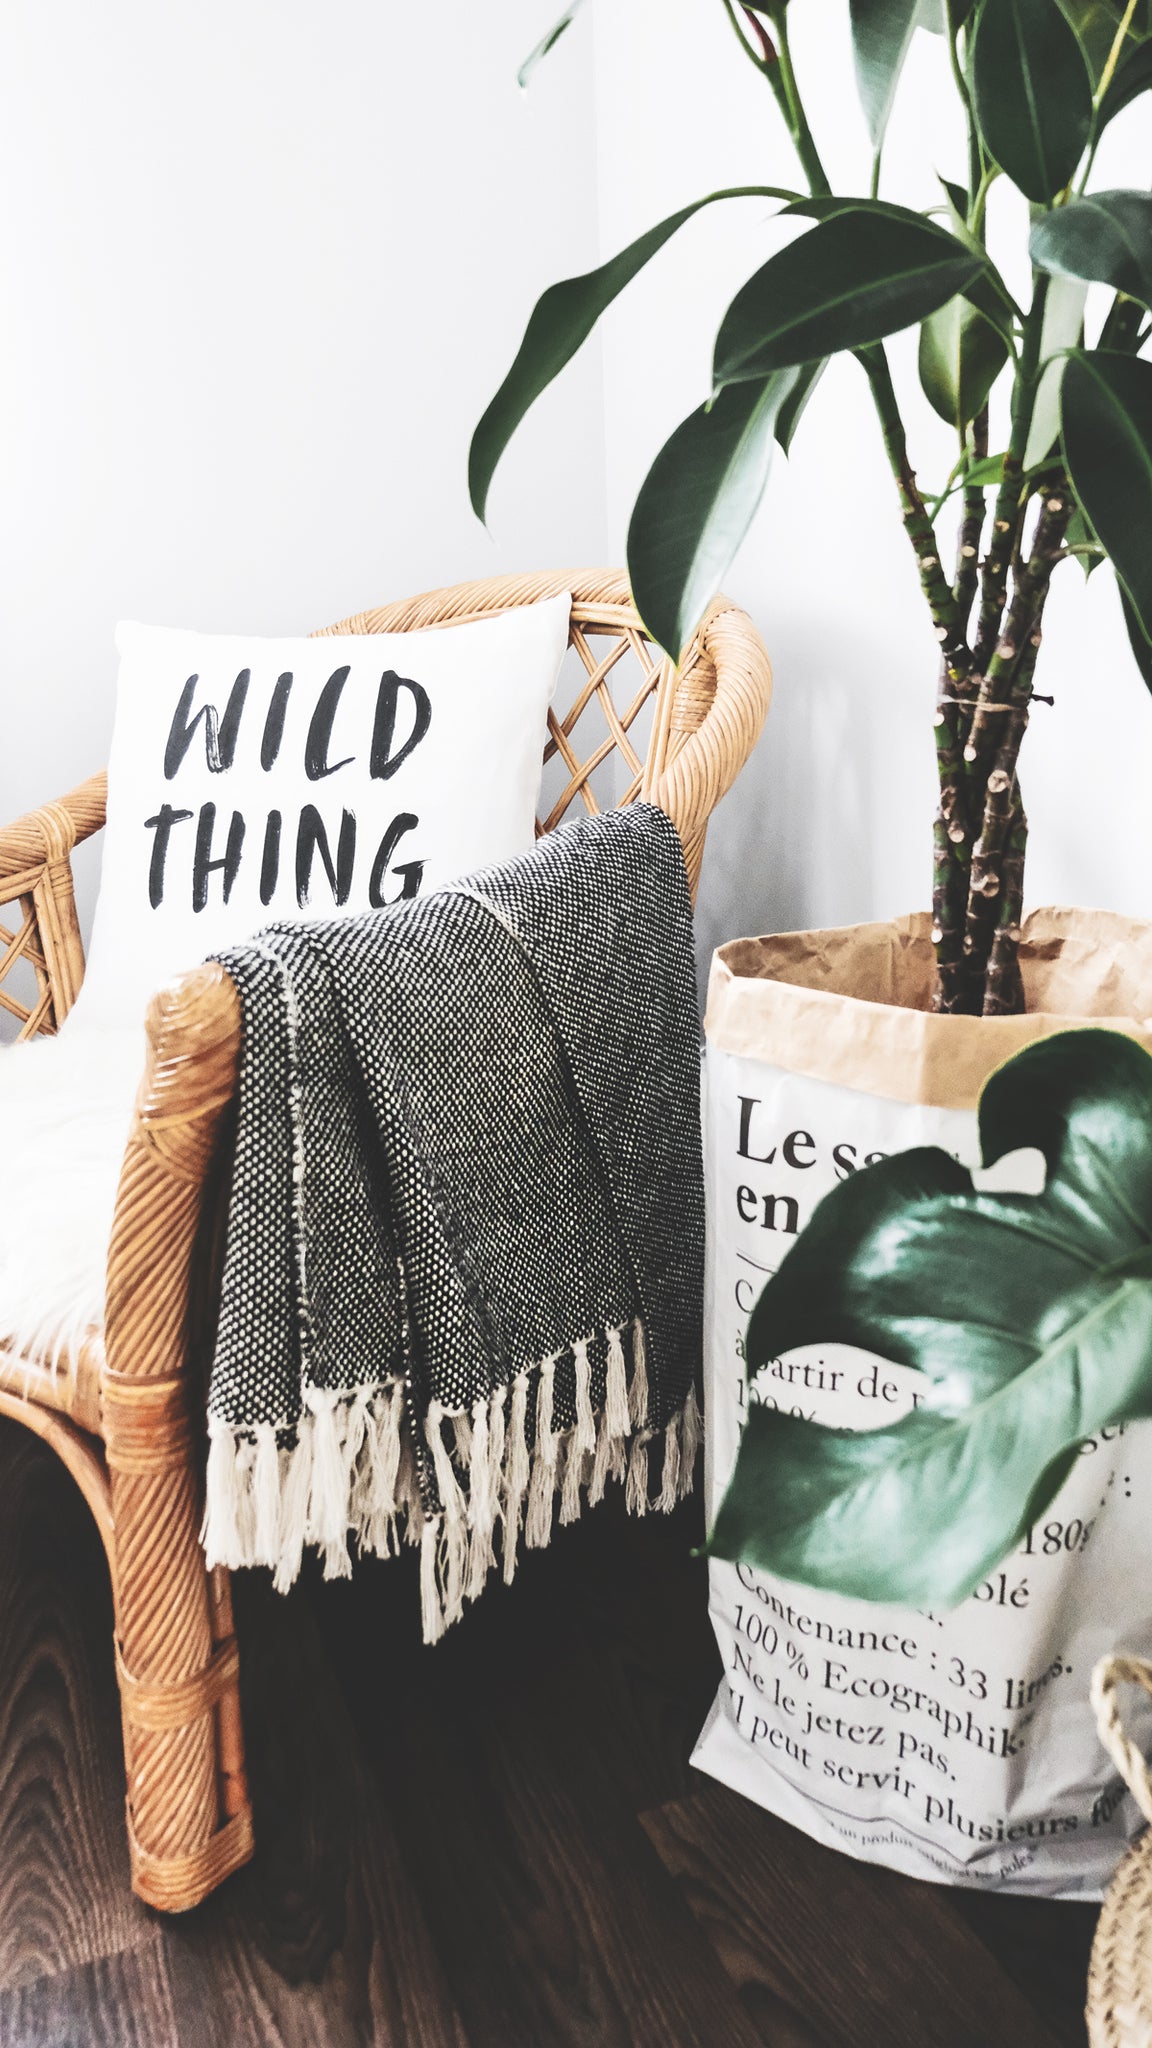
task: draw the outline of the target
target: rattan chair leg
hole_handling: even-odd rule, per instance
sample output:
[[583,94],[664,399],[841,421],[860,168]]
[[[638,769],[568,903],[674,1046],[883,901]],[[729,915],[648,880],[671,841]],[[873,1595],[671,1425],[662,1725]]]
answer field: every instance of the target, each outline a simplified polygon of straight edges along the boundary
[[116,1650],[124,1730],[128,1824],[133,1888],[150,1905],[172,1913],[193,1907],[254,1852],[251,1813],[243,1767],[238,1686],[238,1656],[229,1607],[214,1600],[198,1536],[200,1502],[197,1475],[190,1460],[153,1476],[112,1472],[113,1511],[128,1540],[117,1544]]
[[203,1429],[197,1334],[211,1291],[198,1225],[235,1081],[239,1021],[235,993],[219,969],[195,974],[153,1004],[149,1017],[149,1058],[122,1171],[110,1252],[106,1332],[107,1362],[101,1381],[102,1428],[107,1452],[117,1553],[117,1651],[124,1724],[133,1886],[143,1899],[168,1912],[192,1907],[253,1853],[253,1835],[243,1767],[236,1651],[227,1580],[207,1572],[198,1534],[202,1511]]

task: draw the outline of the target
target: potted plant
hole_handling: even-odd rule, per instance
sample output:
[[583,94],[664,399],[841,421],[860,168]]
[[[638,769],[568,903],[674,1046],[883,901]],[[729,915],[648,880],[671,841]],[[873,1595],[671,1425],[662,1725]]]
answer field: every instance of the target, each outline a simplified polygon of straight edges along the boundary
[[[1113,116],[1152,88],[1152,15],[1147,0],[850,0],[848,14],[873,155],[854,194],[833,192],[819,151],[820,96],[793,66],[787,0],[718,0],[795,144],[797,185],[711,193],[664,220],[598,269],[546,291],[472,442],[469,484],[479,514],[499,455],[532,401],[578,349],[605,308],[696,210],[753,191],[774,200],[793,237],[755,270],[719,321],[711,395],[666,441],[636,499],[627,546],[634,595],[647,625],[672,655],[685,645],[721,581],[764,493],[774,442],[787,449],[831,355],[850,352],[879,419],[900,518],[940,654],[932,714],[938,776],[931,914],[839,930],[734,941],[716,954],[708,998],[707,1146],[710,1222],[707,1394],[710,1509],[717,1508],[736,1459],[752,1373],[762,1413],[871,1433],[882,1492],[886,1423],[925,1437],[930,1403],[915,1356],[915,1302],[903,1349],[861,1353],[828,1321],[800,1352],[746,1351],[745,1326],[761,1289],[826,1194],[864,1201],[869,1163],[927,1144],[978,1168],[980,1090],[1005,1060],[1068,1026],[1105,1023],[1152,1049],[1152,932],[1107,912],[1023,912],[1027,824],[1018,771],[1053,575],[1112,562],[1137,670],[1152,688],[1152,364],[1142,357],[1152,303],[1152,194],[1092,189],[1097,146]],[[953,1610],[862,1603],[874,1580],[798,1592],[781,1551],[711,1564],[712,1611],[728,1673],[696,1761],[832,1843],[934,1879],[1061,1893],[1100,1889],[1134,1820],[1102,1773],[1086,1701],[1087,1657],[1110,1650],[1143,1615],[1152,1533],[1111,1507],[1140,1493],[1121,1417],[1046,1473],[1043,1524],[1017,1502],[1020,1542]],[[941,33],[968,143],[928,217],[880,194],[885,127],[916,28]],[[918,480],[885,341],[916,325],[922,390],[955,431],[955,463],[929,493]],[[1028,199],[1030,294],[1020,303],[990,254],[988,224],[1009,184]],[[1017,1237],[1015,1278],[1043,1325],[1052,1275]],[[826,1462],[845,1437],[829,1435],[811,1488],[837,1520]],[[896,1205],[870,1252],[882,1262],[906,1225]],[[1088,285],[1108,287],[1107,310],[1084,332]],[[1023,1084],[1024,1060],[997,1083],[997,1114]],[[966,1281],[977,1306],[989,1291],[976,1261]],[[804,1287],[824,1285],[809,1260]],[[950,1399],[945,1373],[930,1400]]]

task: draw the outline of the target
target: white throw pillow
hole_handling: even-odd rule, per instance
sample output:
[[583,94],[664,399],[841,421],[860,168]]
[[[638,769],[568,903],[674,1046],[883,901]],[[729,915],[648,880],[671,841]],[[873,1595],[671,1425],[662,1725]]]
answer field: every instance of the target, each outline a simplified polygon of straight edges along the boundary
[[157,987],[218,949],[236,944],[273,921],[352,914],[443,885],[476,868],[527,851],[532,845],[547,713],[566,646],[571,600],[566,593],[488,620],[403,634],[293,638],[209,635],[122,623],[117,634],[120,665],[101,882],[84,987],[67,1029],[136,1019]]

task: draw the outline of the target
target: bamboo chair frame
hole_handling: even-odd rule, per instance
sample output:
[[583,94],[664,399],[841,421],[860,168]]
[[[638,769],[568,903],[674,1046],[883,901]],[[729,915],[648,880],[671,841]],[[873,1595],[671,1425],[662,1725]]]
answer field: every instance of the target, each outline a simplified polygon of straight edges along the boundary
[[[183,976],[152,999],[147,1018],[147,1058],[122,1169],[110,1247],[105,1324],[56,1367],[0,1345],[0,1412],[37,1431],[63,1459],[94,1514],[112,1573],[127,1779],[127,1815],[133,1889],[154,1908],[179,1912],[195,1905],[253,1853],[228,1573],[207,1571],[199,1541],[205,1447],[204,1382],[224,1207],[222,1194],[240,1056],[239,998],[225,971],[211,964]],[[551,830],[575,801],[598,810],[591,777],[616,752],[627,766],[623,803],[640,796],[661,804],[678,826],[695,890],[709,816],[753,751],[772,692],[768,657],[750,619],[723,599],[715,600],[677,671],[648,641],[621,572],[587,571],[467,583],[347,618],[327,633],[399,631],[475,619],[572,590],[571,640],[586,676],[568,713],[550,712],[545,760],[559,756],[568,778],[537,831]],[[104,824],[106,783],[102,774],[0,831],[0,904],[17,906],[16,929],[0,925],[0,984],[20,960],[33,970],[36,995],[22,1002],[0,986],[0,1006],[18,1018],[21,1038],[57,1030],[79,991],[85,965],[72,888],[70,851]],[[611,685],[626,655],[640,668],[634,694],[623,710]],[[650,739],[642,761],[628,735],[648,699],[654,699]],[[605,735],[581,758],[580,720],[598,704]]]

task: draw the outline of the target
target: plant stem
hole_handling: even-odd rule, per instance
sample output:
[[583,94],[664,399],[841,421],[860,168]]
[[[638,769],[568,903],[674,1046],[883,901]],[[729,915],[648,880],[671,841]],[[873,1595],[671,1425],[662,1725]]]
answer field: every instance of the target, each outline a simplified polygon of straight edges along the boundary
[[[986,514],[985,494],[980,485],[966,487],[964,495],[964,512],[959,535],[953,595],[957,611],[959,629],[966,633],[979,579],[979,553]],[[973,424],[968,454],[971,460],[983,460],[988,454],[989,416],[987,405]]]
[[[976,978],[984,984],[995,933],[1000,945],[996,1002],[1002,1006],[1009,986],[1004,974],[1019,916],[1009,900],[1016,885],[1010,859],[1019,800],[1017,768],[1019,749],[1026,728],[1043,613],[1054,568],[1063,555],[1063,538],[1075,504],[1064,479],[1046,495],[1037,519],[1027,562],[1016,578],[1011,608],[992,663],[982,681],[968,746],[981,758],[988,752],[990,727],[996,726],[991,765],[983,779],[983,800],[980,835],[973,849],[963,948]],[[991,994],[985,987],[985,1012]],[[1023,861],[1023,841],[1016,850]]]
[[963,634],[958,632],[952,588],[940,562],[935,532],[908,456],[906,434],[883,345],[875,344],[855,352],[869,382],[880,423],[885,449],[899,494],[905,530],[916,557],[919,580],[944,654],[950,655],[963,649]]
[[[775,51],[770,58],[768,52],[772,47],[765,34],[762,43],[762,55],[758,56],[752,48],[740,26],[732,0],[721,0],[726,14],[738,42],[744,54],[759,72],[766,75],[775,62]],[[761,26],[755,22],[757,29]]]
[[985,982],[983,1015],[991,1016],[1022,1013],[1025,1007],[1024,992],[1019,963],[1019,945],[1022,910],[1024,865],[1028,831],[1027,821],[1017,783],[1006,851],[1003,859],[1000,910],[991,948]]
[[1080,196],[1084,193],[1094,164],[1101,133],[1099,118],[1102,103],[1114,76],[1139,0],[1129,0],[1117,29],[1093,96],[1093,119],[1087,155],[1078,190]]
[[1010,439],[1004,462],[1004,478],[995,501],[991,539],[982,572],[981,597],[974,666],[983,673],[995,645],[1008,596],[1007,575],[1014,556],[1027,500],[1022,474],[1035,397],[1048,279],[1045,273],[1035,275],[1032,303],[1025,321],[1020,355],[1012,390]]
[[1138,0],[1129,0],[1125,12],[1120,22],[1099,79],[1093,99],[1094,110],[1098,112],[1113,78],[1138,4]]
[[[938,809],[933,831],[933,932],[938,974],[935,1007],[945,1014],[970,1013],[978,997],[963,944],[973,835],[963,757],[974,690],[969,665],[955,657],[942,663],[934,724],[939,788]],[[986,512],[984,489],[974,485],[965,491],[963,518],[959,529],[953,597],[957,615],[957,632],[965,634],[978,578],[978,555]],[[987,407],[973,425],[969,455],[978,460],[987,454],[988,418]]]
[[787,12],[783,8],[774,20],[778,40],[779,76],[785,94],[782,101],[794,146],[814,196],[829,196],[832,189],[822,164],[802,102],[793,66],[787,27]]
[[970,232],[983,241],[984,239],[987,197],[992,185],[1000,174],[998,166],[989,163],[983,170],[972,203],[968,224]]

